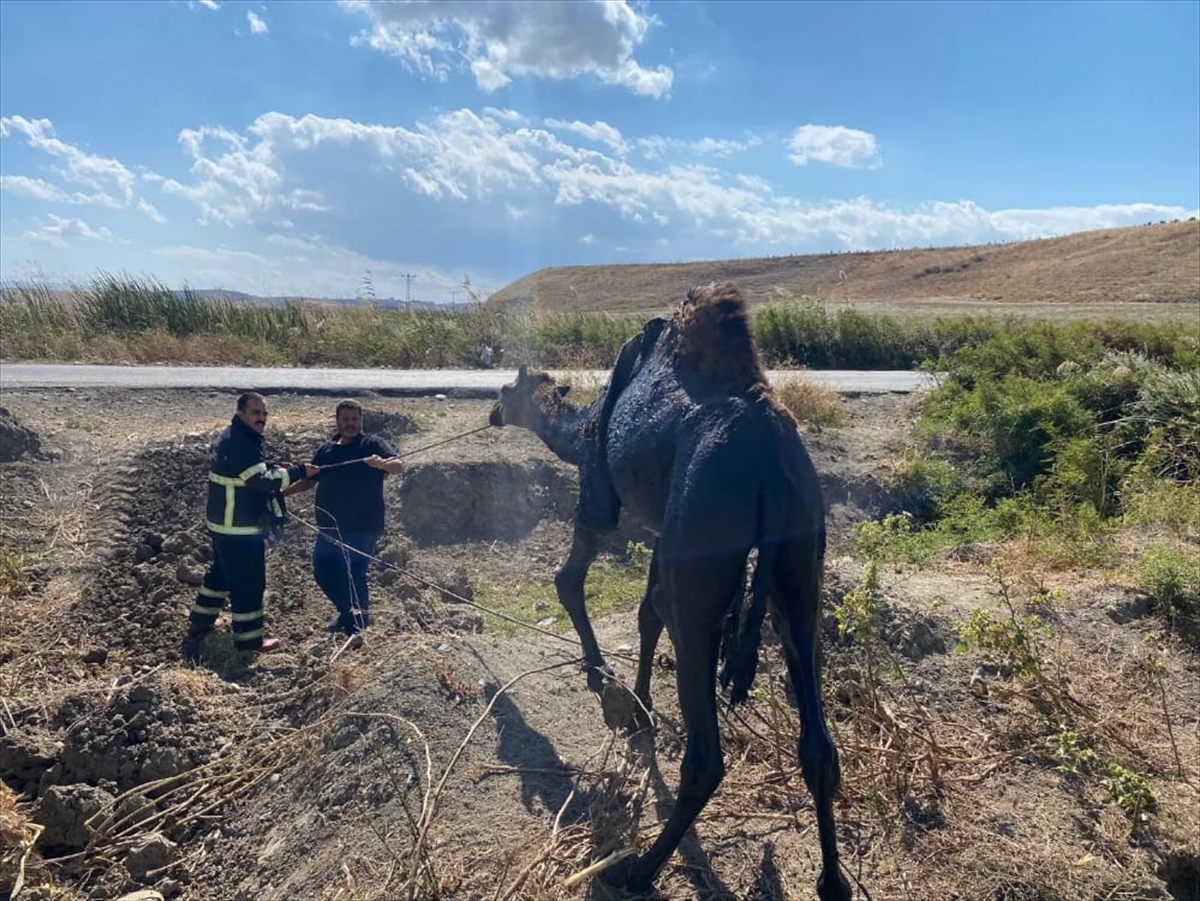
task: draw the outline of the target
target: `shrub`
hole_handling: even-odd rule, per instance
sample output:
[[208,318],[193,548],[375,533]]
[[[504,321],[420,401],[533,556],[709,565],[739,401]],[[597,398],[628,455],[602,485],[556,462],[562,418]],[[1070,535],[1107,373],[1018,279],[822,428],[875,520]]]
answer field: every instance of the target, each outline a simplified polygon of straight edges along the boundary
[[893,466],[885,484],[902,508],[921,524],[934,522],[940,519],[950,501],[961,493],[966,486],[962,473],[950,462],[922,453],[909,453]]
[[1162,541],[1151,544],[1137,558],[1137,581],[1139,587],[1154,599],[1158,612],[1170,619],[1177,614],[1195,615],[1200,597],[1200,562],[1194,554],[1185,553]]
[[1109,777],[1106,784],[1112,797],[1129,818],[1136,823],[1144,822],[1150,813],[1157,809],[1157,798],[1146,778],[1130,770],[1115,762],[1110,762],[1108,766]]

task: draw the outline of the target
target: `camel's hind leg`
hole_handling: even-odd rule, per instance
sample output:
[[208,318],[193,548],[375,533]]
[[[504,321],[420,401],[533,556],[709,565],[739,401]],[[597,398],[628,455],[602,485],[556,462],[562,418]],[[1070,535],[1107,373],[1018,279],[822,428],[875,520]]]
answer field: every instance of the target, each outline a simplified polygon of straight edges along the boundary
[[837,751],[827,727],[820,693],[818,651],[823,560],[814,542],[802,542],[781,548],[778,559],[778,590],[772,594],[772,607],[798,704],[801,726],[798,754],[806,783],[814,799],[822,858],[822,869],[817,888],[820,901],[851,901],[850,887],[839,870],[833,802],[840,783],[840,770]]
[[623,861],[603,876],[609,882],[623,884],[634,890],[646,890],[665,861],[674,851],[724,777],[717,712],[715,679],[723,615],[742,583],[745,555],[674,563],[659,562],[655,605],[666,625],[675,649],[678,697],[686,731],[686,748],[681,765],[678,797],[666,825],[647,852],[634,860]]
[[638,611],[638,622],[640,642],[639,657],[634,693],[639,703],[639,709],[635,711],[633,726],[641,728],[648,728],[653,725],[651,715],[653,710],[650,690],[651,674],[654,656],[664,625],[663,621],[654,605],[658,579],[658,553],[656,544],[650,563],[646,590]]

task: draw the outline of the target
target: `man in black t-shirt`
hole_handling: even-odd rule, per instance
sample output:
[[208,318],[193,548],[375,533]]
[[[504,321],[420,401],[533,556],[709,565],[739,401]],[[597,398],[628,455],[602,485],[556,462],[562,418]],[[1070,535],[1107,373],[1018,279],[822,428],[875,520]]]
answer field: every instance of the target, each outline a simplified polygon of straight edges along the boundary
[[316,485],[314,506],[319,534],[314,543],[312,562],[315,581],[336,608],[338,615],[329,625],[329,630],[355,634],[370,623],[367,568],[384,529],[383,481],[386,475],[403,473],[404,465],[388,442],[381,437],[362,433],[362,406],[354,400],[342,400],[336,407],[337,434],[319,448],[313,458],[313,465],[326,467],[312,480],[302,480],[286,490],[285,495],[302,492]]

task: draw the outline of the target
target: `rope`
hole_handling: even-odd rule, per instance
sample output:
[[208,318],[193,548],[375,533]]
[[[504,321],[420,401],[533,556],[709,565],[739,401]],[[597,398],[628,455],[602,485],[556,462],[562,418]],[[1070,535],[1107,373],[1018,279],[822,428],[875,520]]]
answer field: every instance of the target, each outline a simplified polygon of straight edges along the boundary
[[[469,436],[493,427],[489,424],[485,425],[438,441],[427,445],[396,454],[392,459],[397,459],[413,455]],[[320,467],[322,471],[343,467],[363,462],[366,458],[355,458],[355,459],[324,465]]]
[[398,457],[405,457],[431,449],[494,427],[489,423],[469,431],[417,448],[395,455]]

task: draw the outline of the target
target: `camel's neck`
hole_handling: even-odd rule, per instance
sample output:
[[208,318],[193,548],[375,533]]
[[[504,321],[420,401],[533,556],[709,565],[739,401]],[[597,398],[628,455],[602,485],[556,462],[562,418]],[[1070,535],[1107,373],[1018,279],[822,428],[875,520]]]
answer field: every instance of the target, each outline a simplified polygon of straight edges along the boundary
[[577,465],[579,461],[582,429],[591,407],[578,408],[557,398],[552,402],[539,405],[531,430],[538,435],[551,451],[565,462]]

